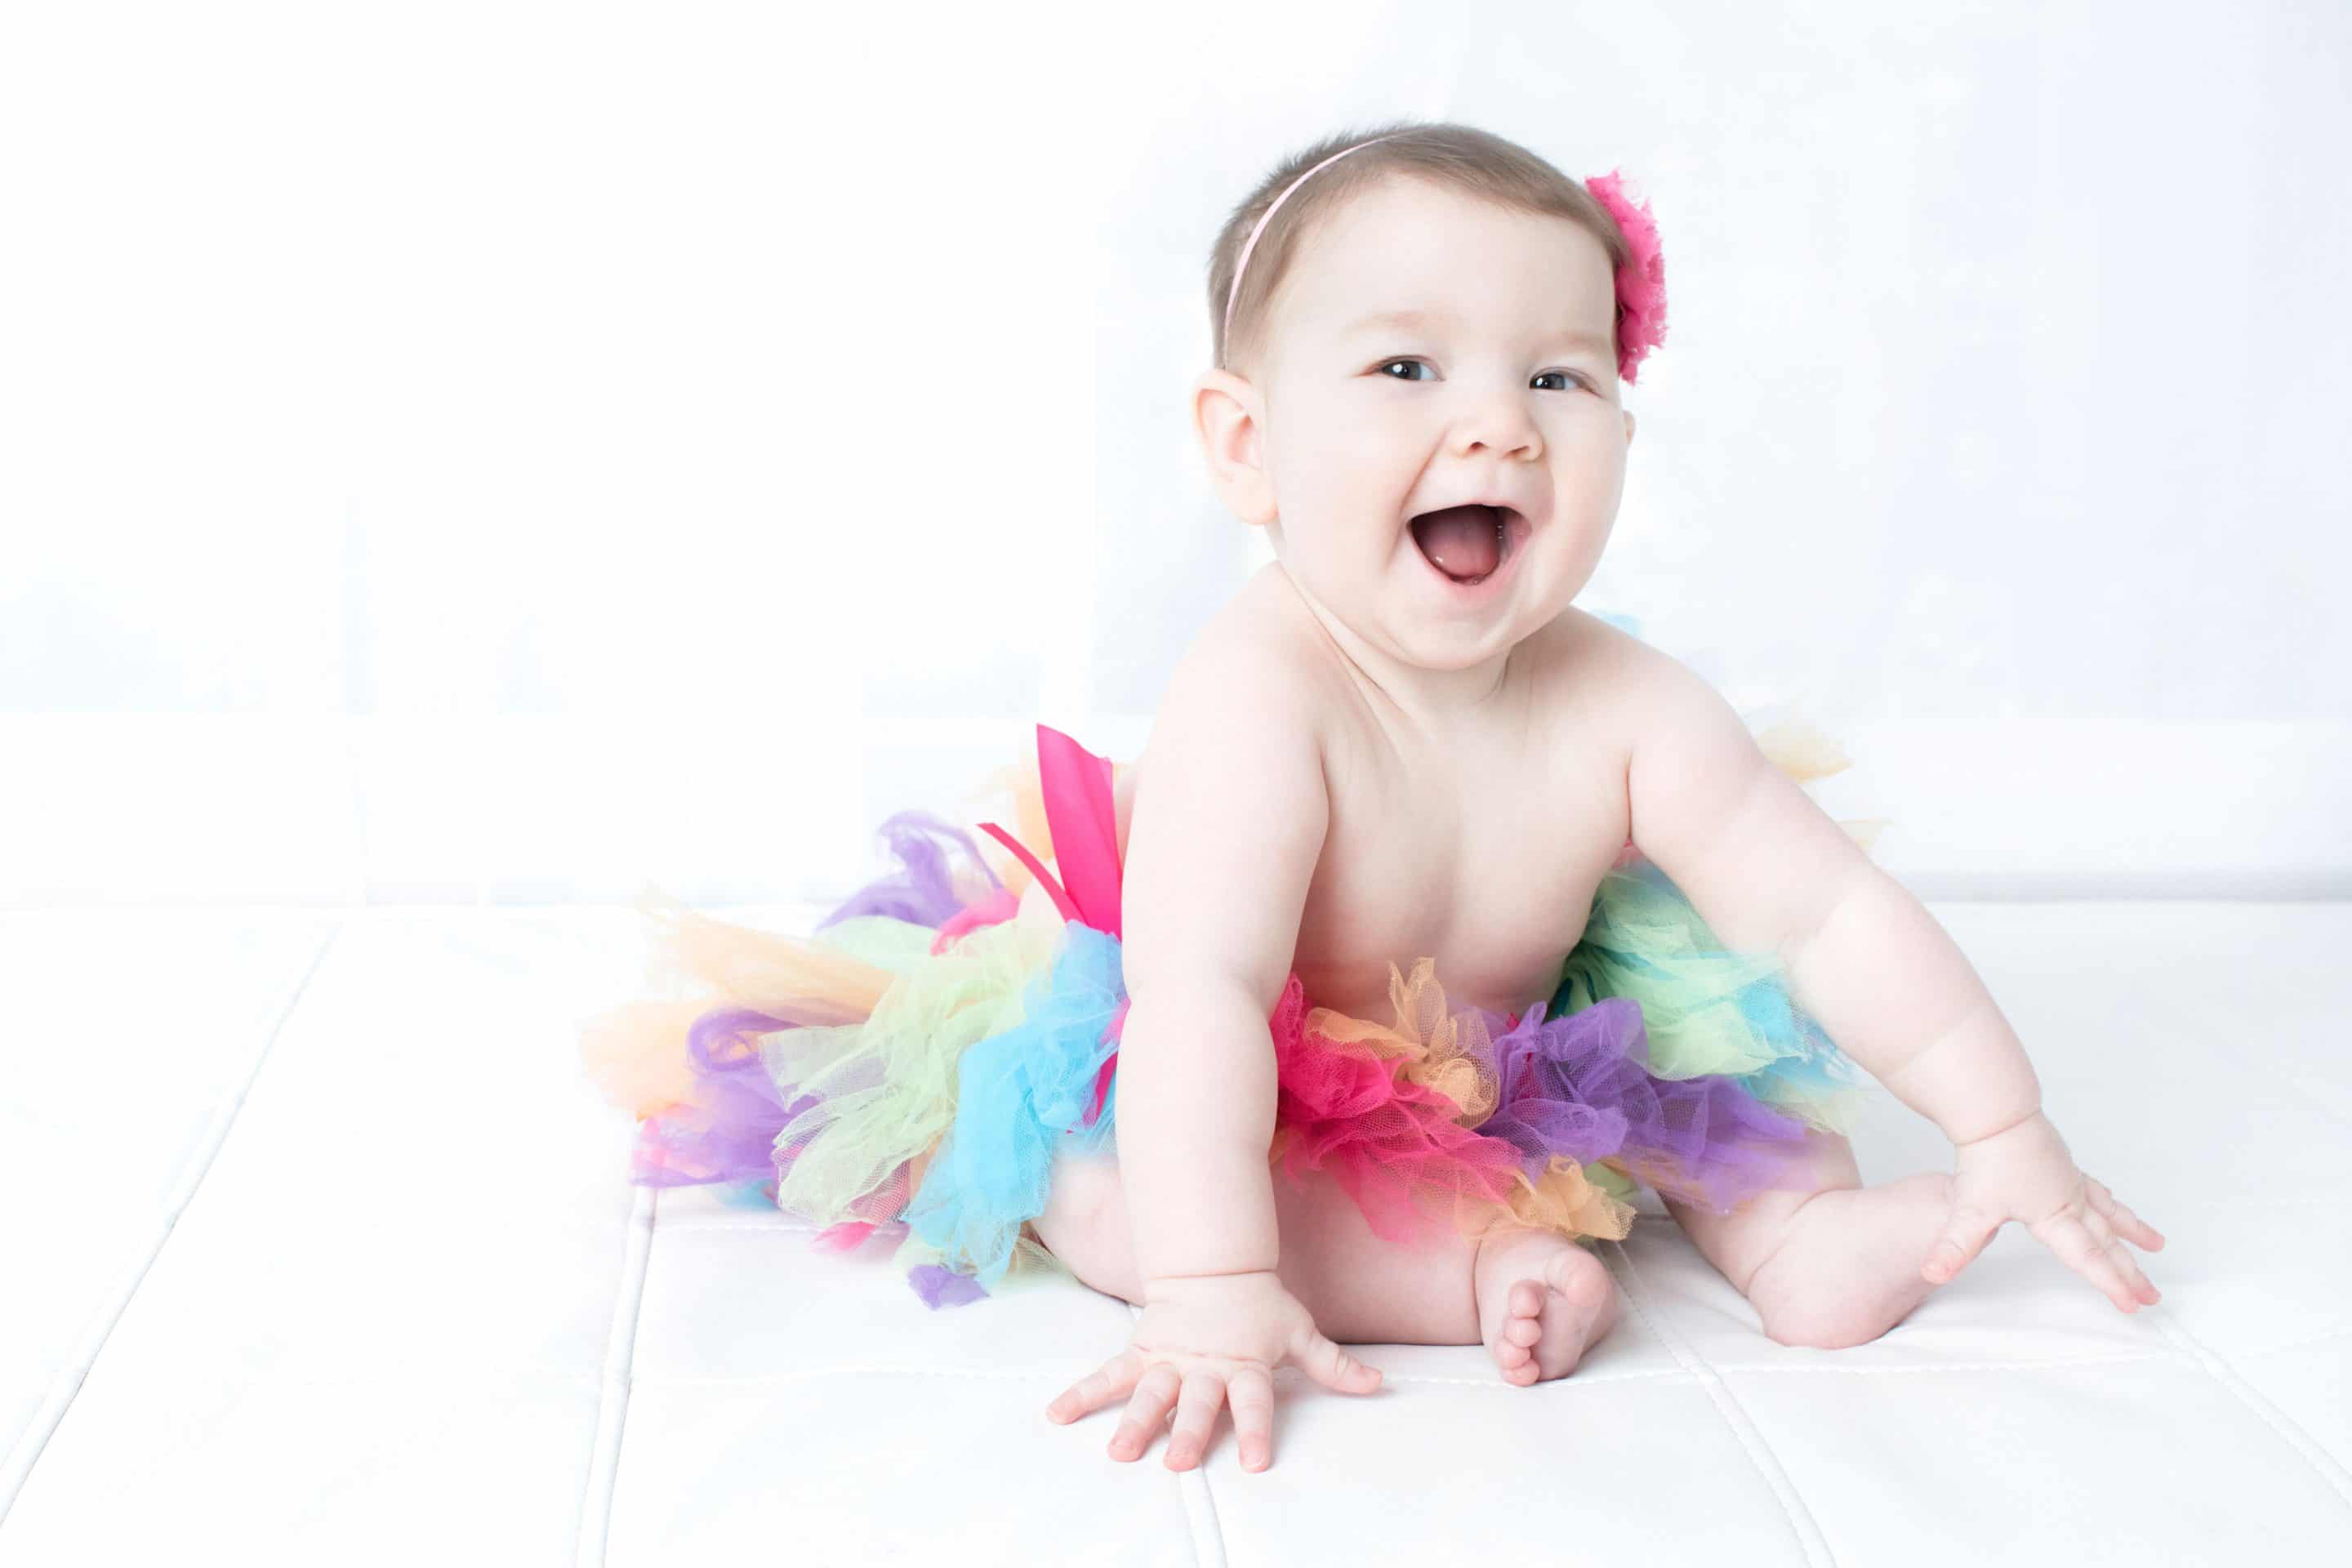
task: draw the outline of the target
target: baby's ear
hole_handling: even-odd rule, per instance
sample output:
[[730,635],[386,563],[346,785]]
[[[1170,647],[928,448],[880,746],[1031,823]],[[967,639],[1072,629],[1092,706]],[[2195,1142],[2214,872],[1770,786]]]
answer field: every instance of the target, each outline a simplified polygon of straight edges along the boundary
[[1271,489],[1264,469],[1260,393],[1248,380],[1219,368],[1203,373],[1195,384],[1192,400],[1192,419],[1217,496],[1228,510],[1246,523],[1264,526],[1277,515]]
[[1626,441],[1629,447],[1633,438],[1636,421],[1633,410],[1623,410],[1625,423]]

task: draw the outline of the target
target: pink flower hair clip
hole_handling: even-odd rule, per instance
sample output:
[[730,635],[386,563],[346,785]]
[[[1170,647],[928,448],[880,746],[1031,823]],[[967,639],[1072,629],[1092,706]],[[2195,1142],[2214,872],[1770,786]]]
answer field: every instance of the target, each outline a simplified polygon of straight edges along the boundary
[[1585,186],[1614,218],[1626,241],[1631,256],[1615,275],[1620,380],[1633,384],[1640,362],[1664,341],[1666,322],[1663,259],[1657,229],[1646,203],[1638,204],[1626,193],[1620,171],[1586,179]]

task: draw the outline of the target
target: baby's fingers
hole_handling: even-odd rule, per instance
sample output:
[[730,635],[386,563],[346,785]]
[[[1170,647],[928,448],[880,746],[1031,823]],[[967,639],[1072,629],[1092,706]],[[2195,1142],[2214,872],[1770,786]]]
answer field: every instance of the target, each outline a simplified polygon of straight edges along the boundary
[[1195,1466],[1206,1447],[1226,1394],[1225,1379],[1218,1373],[1203,1369],[1194,1369],[1184,1373],[1165,1463],[1168,1468],[1181,1470]]
[[1180,1390],[1180,1373],[1167,1363],[1150,1364],[1138,1381],[1125,1414],[1108,1447],[1108,1456],[1122,1462],[1139,1458],[1149,1447],[1152,1437],[1165,1423]]
[[2063,1261],[2104,1291],[2119,1310],[2127,1313],[2136,1311],[2140,1304],[2110,1247],[2102,1245],[2082,1219],[2063,1211],[2030,1226],[2033,1234]]
[[1046,1406],[1047,1416],[1057,1423],[1066,1423],[1126,1395],[1140,1376],[1143,1363],[1131,1348],[1113,1356],[1096,1371],[1061,1393]]
[[1236,1370],[1227,1388],[1243,1469],[1260,1472],[1270,1465],[1274,1393],[1270,1372],[1254,1365]]
[[2094,1208],[2103,1213],[2119,1234],[2145,1250],[2160,1250],[2165,1245],[2165,1238],[2156,1228],[2142,1220],[2099,1182],[2085,1175],[2086,1187]]
[[2160,1293],[2140,1270],[2136,1261],[2116,1236],[2110,1221],[2097,1207],[2087,1208],[2083,1217],[2084,1223],[2110,1261],[2114,1263],[2140,1304],[2152,1304],[2160,1300]]

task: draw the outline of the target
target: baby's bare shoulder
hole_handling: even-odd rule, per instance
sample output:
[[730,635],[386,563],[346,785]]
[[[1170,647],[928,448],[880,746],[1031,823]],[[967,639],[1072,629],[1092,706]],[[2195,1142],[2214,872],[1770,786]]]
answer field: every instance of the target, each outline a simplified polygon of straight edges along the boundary
[[1535,709],[1545,716],[1544,731],[1572,740],[1584,760],[1590,763],[1597,748],[1621,762],[1633,732],[1632,723],[1654,675],[1652,662],[1665,657],[1638,638],[1588,612],[1572,605],[1529,640]]
[[1228,606],[1199,636],[1172,672],[1129,785],[1132,822],[1126,846],[1122,895],[1125,977],[1132,995],[1189,992],[1213,973],[1232,978],[1269,1011],[1278,998],[1330,818],[1322,749],[1312,693],[1279,622]]
[[1133,761],[1114,763],[1114,796],[1122,856],[1128,846],[1134,801],[1146,773],[1167,772],[1166,758],[1209,749],[1244,759],[1243,748],[1275,753],[1270,762],[1287,758],[1293,773],[1311,765],[1319,773],[1325,752],[1324,713],[1309,645],[1263,572],[1206,624],[1180,658],[1157,706],[1148,744]]
[[1278,731],[1304,742],[1318,740],[1316,721],[1328,694],[1312,623],[1300,610],[1294,595],[1264,571],[1255,577],[1206,624],[1181,658],[1171,682],[1167,700],[1201,704],[1261,733]]
[[1591,715],[1587,746],[1604,751],[1630,782],[1648,757],[1652,772],[1670,778],[1698,773],[1722,776],[1755,759],[1755,748],[1744,721],[1711,683],[1674,655],[1593,616],[1576,611],[1580,622],[1570,629],[1553,675],[1558,700]]

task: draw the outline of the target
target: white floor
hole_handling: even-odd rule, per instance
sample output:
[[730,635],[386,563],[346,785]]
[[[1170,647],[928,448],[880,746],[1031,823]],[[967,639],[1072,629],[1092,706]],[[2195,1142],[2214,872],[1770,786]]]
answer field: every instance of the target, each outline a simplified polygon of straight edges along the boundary
[[[1375,1347],[1388,1387],[1368,1399],[1329,1394],[1285,1368],[1275,1468],[1244,1476],[1224,1425],[1202,1470],[1105,1458],[1118,1408],[1056,1428],[1042,1405],[1125,1342],[1126,1305],[1055,1278],[964,1308],[927,1311],[886,1258],[815,1254],[794,1221],[700,1192],[640,1193],[622,1178],[629,1126],[582,1081],[572,1052],[579,1018],[638,993],[646,947],[626,908],[73,910],[0,913],[0,1179],[12,1193],[0,1302],[0,1563],[57,1565],[146,1561],[687,1564],[789,1562],[1397,1563],[1469,1561],[1867,1564],[2352,1561],[2352,904],[1935,903],[2035,1055],[2050,1111],[2081,1162],[2171,1238],[2146,1265],[2166,1300],[2127,1318],[2014,1226],[1969,1271],[1877,1342],[1839,1352],[1782,1348],[1664,1217],[1603,1250],[1630,1310],[1573,1377],[1526,1390],[1501,1384],[1480,1347]],[[1869,1181],[1949,1164],[1935,1129],[1882,1094],[1858,1144]],[[731,918],[803,930],[814,910],[728,910]]]

